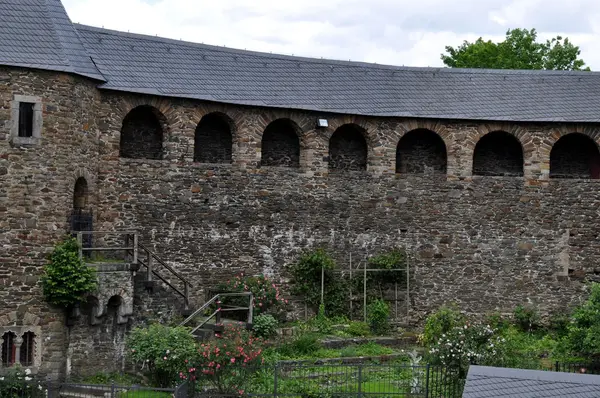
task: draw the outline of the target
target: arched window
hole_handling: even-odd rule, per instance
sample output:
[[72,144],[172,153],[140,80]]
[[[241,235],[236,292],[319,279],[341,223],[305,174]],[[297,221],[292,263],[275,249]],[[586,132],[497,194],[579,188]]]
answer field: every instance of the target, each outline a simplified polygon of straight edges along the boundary
[[270,123],[266,128],[262,137],[261,148],[261,165],[266,166],[276,166],[299,167],[300,151],[300,143],[298,135],[299,130],[295,123],[288,119],[279,119]]
[[16,360],[16,334],[12,332],[5,332],[2,337],[1,358],[3,367],[7,367],[12,366]]
[[406,174],[445,174],[447,165],[447,156],[445,142],[435,133],[426,129],[418,129],[409,132],[402,137],[397,147],[396,158],[396,172]]
[[34,363],[35,339],[35,334],[32,332],[25,332],[22,337],[23,340],[20,347],[20,364],[24,366],[32,366]]
[[473,174],[483,176],[523,176],[523,151],[522,146],[518,139],[509,133],[499,131],[489,133],[482,137],[477,144],[474,151],[473,160]]
[[231,163],[232,159],[232,138],[231,125],[224,115],[216,113],[211,113],[203,117],[197,127],[195,133],[194,156],[194,161],[204,163]]
[[329,141],[329,169],[334,170],[366,170],[367,166],[367,153],[368,155],[367,143],[363,134],[365,132],[360,127],[352,124],[348,124],[340,127],[334,132]]
[[554,145],[550,154],[550,178],[569,178],[596,179],[600,178],[600,155],[596,143],[586,135],[578,133],[573,133],[561,137]]
[[151,159],[160,160],[163,156],[163,127],[165,124],[165,118],[158,110],[150,106],[138,106],[129,112],[123,121],[121,132],[120,145],[120,156],[124,158]]
[[88,200],[88,185],[86,179],[81,177],[76,180],[73,195],[73,210],[82,210],[86,208]]

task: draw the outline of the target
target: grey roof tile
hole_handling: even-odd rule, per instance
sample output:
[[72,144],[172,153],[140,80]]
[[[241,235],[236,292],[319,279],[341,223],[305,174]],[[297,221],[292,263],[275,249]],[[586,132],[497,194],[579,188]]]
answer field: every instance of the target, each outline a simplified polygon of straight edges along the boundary
[[354,62],[304,58],[245,51],[114,31],[72,24],[59,0],[0,0],[0,65],[11,65],[76,73],[104,81],[99,88],[157,95],[197,99],[237,104],[363,115],[511,121],[600,122],[600,73],[588,72],[484,70],[398,67]]
[[100,80],[105,80],[97,69],[82,43],[76,30],[68,17],[60,0],[0,0],[0,65],[8,65],[49,70],[69,72]]
[[521,398],[557,398],[561,397],[600,398],[600,376],[592,375],[530,370],[498,368],[492,367],[470,366],[462,398],[504,398],[508,397]]

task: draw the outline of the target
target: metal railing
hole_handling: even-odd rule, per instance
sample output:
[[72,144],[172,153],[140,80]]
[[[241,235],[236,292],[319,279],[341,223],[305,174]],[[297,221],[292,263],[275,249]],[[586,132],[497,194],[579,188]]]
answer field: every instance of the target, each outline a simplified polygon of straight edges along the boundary
[[405,364],[341,364],[321,365],[281,364],[246,368],[240,368],[235,377],[236,370],[230,368],[225,372],[209,377],[200,377],[192,389],[196,398],[245,396],[250,397],[328,397],[342,397],[365,398],[371,397],[426,398],[461,398],[465,382],[459,379],[456,373],[449,372],[446,368],[430,366],[413,366]]
[[[117,260],[122,261],[127,261],[130,265],[132,270],[137,271],[140,265],[146,267],[146,277],[145,282],[147,287],[151,287],[155,278],[160,280],[184,300],[184,307],[187,311],[189,307],[189,300],[190,288],[194,286],[180,274],[147,247],[140,243],[139,234],[134,231],[120,231],[116,232],[108,231],[73,231],[76,235],[79,248],[79,257],[83,259],[89,258],[94,253],[110,253],[121,252],[125,254]],[[102,246],[96,247],[85,247],[84,242],[84,235],[100,235],[108,238],[103,240],[114,242],[112,245],[108,243],[102,242]],[[175,286],[173,280],[178,281],[181,286]],[[167,276],[161,274],[159,271],[166,271]],[[98,242],[98,238],[93,241]]]
[[113,398],[188,398],[189,394],[186,383],[173,388],[157,388],[137,386],[126,386],[114,384],[108,385],[68,383],[63,383],[47,380],[37,380],[34,378],[27,377],[27,379],[8,379],[0,380],[0,397],[11,398]]
[[[197,331],[202,329],[208,324],[210,320],[215,319],[215,327],[218,327],[221,323],[223,312],[236,312],[245,311],[247,312],[246,321],[247,325],[251,325],[253,321],[253,312],[254,298],[252,292],[242,292],[238,293],[221,293],[216,295],[195,311],[179,325],[182,326],[190,326],[196,318],[205,314],[214,305],[216,308],[211,312],[192,328],[191,332],[194,336]],[[227,305],[223,303],[222,299],[229,297],[248,297],[248,306],[231,305]]]

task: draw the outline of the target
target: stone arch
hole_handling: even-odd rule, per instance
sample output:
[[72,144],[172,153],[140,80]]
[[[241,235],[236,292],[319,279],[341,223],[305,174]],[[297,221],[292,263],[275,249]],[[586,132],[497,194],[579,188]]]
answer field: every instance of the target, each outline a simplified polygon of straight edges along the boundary
[[203,116],[196,128],[194,142],[194,161],[204,163],[232,163],[233,134],[233,121],[226,114],[219,112],[212,112]]
[[554,144],[550,152],[550,178],[567,178],[596,179],[600,179],[600,153],[597,145],[595,141],[587,135],[580,133],[572,133],[561,136]]
[[523,147],[520,141],[513,135],[504,131],[492,131],[481,137],[475,146],[473,154],[473,175],[488,176],[518,176],[520,177],[524,175],[524,160]]
[[120,140],[120,156],[124,158],[145,159],[159,160],[163,159],[163,141],[166,134],[166,117],[156,108],[149,105],[141,105],[132,109],[125,117],[122,124]]
[[272,121],[266,128],[263,133],[261,143],[261,166],[274,166],[299,167],[300,163],[300,129],[297,124],[290,119],[284,118]]
[[74,185],[73,194],[73,208],[75,211],[79,211],[83,210],[87,208],[89,204],[89,189],[87,181],[84,177],[79,177],[76,181]]
[[368,147],[366,137],[365,139],[366,131],[356,124],[344,124],[336,129],[329,139],[329,170],[367,170]]
[[445,174],[447,167],[447,153],[446,146],[442,138],[436,133],[428,129],[419,128],[408,132],[402,136],[398,143],[396,151],[396,172],[406,174]]

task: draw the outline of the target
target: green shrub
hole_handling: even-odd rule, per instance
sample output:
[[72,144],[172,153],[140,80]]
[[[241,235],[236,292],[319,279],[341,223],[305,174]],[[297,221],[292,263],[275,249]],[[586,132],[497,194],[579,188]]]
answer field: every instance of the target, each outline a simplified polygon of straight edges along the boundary
[[450,371],[457,372],[460,378],[465,378],[470,364],[486,365],[493,366],[502,364],[505,355],[503,350],[504,346],[502,337],[493,329],[486,325],[467,323],[459,324],[442,334],[439,338],[430,344],[427,354],[427,360],[431,365],[447,367]]
[[320,343],[317,335],[309,333],[298,336],[290,342],[284,343],[277,348],[277,352],[284,358],[296,358],[309,356],[321,349],[321,343]]
[[590,295],[586,302],[575,310],[573,314],[573,323],[569,325],[568,339],[570,348],[576,353],[591,357],[595,357],[600,356],[600,283],[593,283],[590,290]]
[[[406,261],[406,254],[403,250],[395,249],[385,253],[374,256],[368,259],[368,268],[383,270],[378,272],[372,272],[368,274],[368,281],[373,281],[380,285],[395,283],[401,284],[406,282],[406,273],[404,272]],[[385,270],[391,270],[393,269],[400,269],[403,271],[382,271]]]
[[548,329],[554,333],[557,337],[563,337],[567,335],[569,331],[569,326],[571,322],[571,318],[569,314],[565,312],[555,312],[550,315],[548,322]]
[[7,370],[0,379],[0,398],[44,398],[47,396],[47,392],[41,383],[35,381],[31,376],[31,371],[17,364],[7,369]]
[[366,337],[371,335],[371,331],[368,323],[364,322],[357,321],[354,321],[350,322],[348,327],[346,331],[348,334],[354,337]]
[[539,327],[539,315],[536,309],[530,306],[518,305],[513,313],[515,325],[523,331],[527,332],[531,332]]
[[505,318],[498,312],[493,312],[495,313],[488,314],[486,317],[486,323],[492,327],[494,329],[501,331],[505,330],[511,326],[511,324],[509,320]]
[[139,327],[132,330],[127,338],[126,344],[130,358],[139,365],[142,370],[147,370],[147,374],[153,386],[160,387],[170,387],[180,382],[178,375],[181,369],[185,369],[188,363],[193,363],[198,355],[196,342],[188,328],[180,327],[169,327],[158,324],[154,324],[146,328]]
[[326,310],[326,316],[348,315],[348,290],[347,281],[334,271],[337,267],[335,262],[331,256],[323,249],[319,249],[314,251],[304,253],[296,263],[292,265],[290,269],[292,292],[297,295],[303,296],[310,308],[317,312],[321,301],[321,277],[323,268],[324,280],[324,301],[327,305]]
[[373,333],[377,335],[383,335],[389,332],[391,328],[389,319],[390,315],[390,310],[389,306],[384,300],[379,299],[372,302],[368,307],[367,312],[367,316],[370,328]]
[[442,335],[465,323],[465,317],[455,308],[457,307],[442,306],[435,312],[429,315],[426,320],[423,337],[423,342],[426,347],[433,343],[438,341]]
[[272,315],[268,314],[262,314],[255,317],[253,321],[253,332],[255,336],[262,338],[269,338],[273,337],[277,335],[277,330],[278,322]]
[[181,379],[199,380],[209,384],[218,390],[220,394],[242,394],[249,384],[254,373],[259,370],[255,367],[262,363],[262,352],[261,341],[253,336],[244,328],[243,324],[236,325],[226,325],[223,333],[216,335],[216,339],[208,341],[200,345],[198,358],[192,367],[188,364],[183,366],[180,375]]
[[77,242],[74,238],[69,238],[56,246],[50,256],[49,261],[44,268],[44,273],[41,278],[43,291],[46,301],[53,305],[65,308],[69,308],[83,301],[88,293],[94,291],[97,286],[95,270],[84,263],[79,257],[79,247]]

